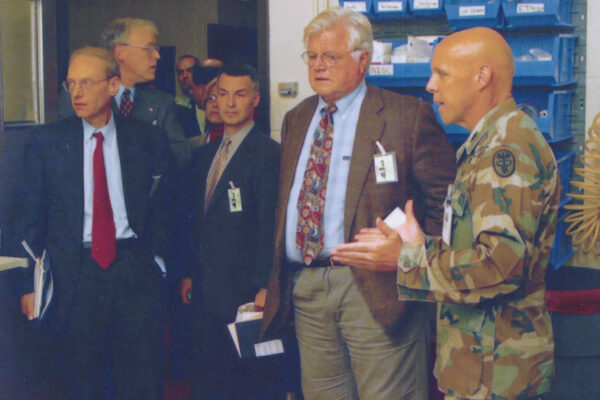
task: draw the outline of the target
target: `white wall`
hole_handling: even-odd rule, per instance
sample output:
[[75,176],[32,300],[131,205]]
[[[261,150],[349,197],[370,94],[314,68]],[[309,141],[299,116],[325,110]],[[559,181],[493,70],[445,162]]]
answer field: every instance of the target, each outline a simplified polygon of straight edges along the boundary
[[597,32],[592,26],[600,19],[600,1],[596,0],[588,0],[587,5],[587,35],[586,42],[587,46],[586,57],[586,119],[585,123],[586,129],[586,134],[593,121],[594,116],[600,112],[600,37]]
[[[301,100],[312,93],[308,83],[306,67],[299,56],[303,51],[302,38],[303,27],[315,16],[313,2],[308,0],[299,1],[291,0],[278,0],[269,2],[269,33],[270,61],[269,69],[270,73],[271,119],[271,136],[279,141],[281,126],[284,114]],[[283,97],[278,94],[277,86],[278,82],[298,82],[298,95],[294,97]]]
[[[281,126],[284,114],[305,98],[314,93],[309,85],[307,67],[301,60],[300,56],[304,49],[302,41],[303,30],[309,21],[321,11],[338,4],[337,0],[277,0],[269,2],[269,37],[270,59],[271,135],[274,139],[279,140]],[[298,95],[294,97],[285,97],[278,95],[278,82],[298,82]]]

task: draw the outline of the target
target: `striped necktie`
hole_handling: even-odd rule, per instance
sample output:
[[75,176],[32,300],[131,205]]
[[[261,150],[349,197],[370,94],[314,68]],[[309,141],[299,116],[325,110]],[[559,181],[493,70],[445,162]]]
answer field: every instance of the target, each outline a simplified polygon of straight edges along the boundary
[[225,137],[219,148],[212,163],[207,177],[206,186],[204,208],[204,212],[205,214],[217,184],[225,168],[227,159],[229,152],[229,147],[231,143],[231,139]]

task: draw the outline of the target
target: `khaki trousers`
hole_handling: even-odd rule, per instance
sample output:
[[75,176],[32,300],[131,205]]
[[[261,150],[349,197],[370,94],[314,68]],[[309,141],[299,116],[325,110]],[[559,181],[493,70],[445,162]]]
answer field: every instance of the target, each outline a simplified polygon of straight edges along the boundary
[[416,312],[412,318],[407,318],[407,324],[396,337],[388,336],[381,325],[374,319],[355,283],[349,267],[334,268],[325,267],[321,268],[303,268],[296,273],[293,294],[296,330],[300,350],[303,394],[306,400],[346,400],[359,399],[368,400],[428,400],[426,332],[426,312]]

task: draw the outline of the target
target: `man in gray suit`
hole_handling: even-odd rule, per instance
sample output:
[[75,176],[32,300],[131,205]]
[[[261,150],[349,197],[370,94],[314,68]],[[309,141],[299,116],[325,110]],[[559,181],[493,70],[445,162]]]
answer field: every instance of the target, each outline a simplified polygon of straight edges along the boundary
[[[173,97],[159,90],[150,87],[143,84],[154,80],[157,62],[160,57],[157,41],[158,31],[154,23],[145,19],[120,18],[112,21],[101,35],[101,46],[113,54],[119,66],[121,79],[121,83],[118,91],[114,97],[113,112],[135,119],[145,121],[163,128],[166,133],[172,153],[179,167],[184,169],[190,158],[190,148],[179,122]],[[67,93],[62,91],[59,100],[59,116],[64,119],[75,115]]]
[[370,62],[372,47],[372,31],[369,21],[361,14],[338,8],[325,11],[314,18],[304,30],[305,51],[302,56],[308,67],[310,84],[317,94],[306,99],[285,115],[281,135],[281,173],[275,227],[274,264],[269,285],[263,321],[265,336],[281,336],[294,322],[300,351],[304,399],[427,400],[426,346],[427,308],[420,304],[407,304],[393,300],[396,292],[396,273],[374,273],[343,265],[333,265],[329,256],[337,245],[351,240],[362,227],[373,225],[377,217],[384,217],[408,198],[418,197],[418,218],[428,231],[440,232],[443,201],[447,186],[455,175],[455,157],[430,105],[413,97],[401,95],[367,85],[364,79]]

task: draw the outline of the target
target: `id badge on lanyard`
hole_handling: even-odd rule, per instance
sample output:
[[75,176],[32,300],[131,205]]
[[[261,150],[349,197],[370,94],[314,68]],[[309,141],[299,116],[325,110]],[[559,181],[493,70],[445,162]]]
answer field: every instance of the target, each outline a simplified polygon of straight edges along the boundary
[[235,187],[232,181],[229,181],[228,195],[230,212],[242,212],[242,200],[240,188]]
[[395,152],[386,152],[382,144],[378,141],[375,142],[381,154],[374,154],[374,163],[375,175],[377,184],[391,183],[398,182],[398,175],[397,170],[396,157]]
[[442,239],[445,244],[449,247],[451,246],[452,224],[453,215],[452,210],[451,204],[454,193],[454,185],[449,183],[447,192],[447,196],[444,202],[444,212],[442,232]]

